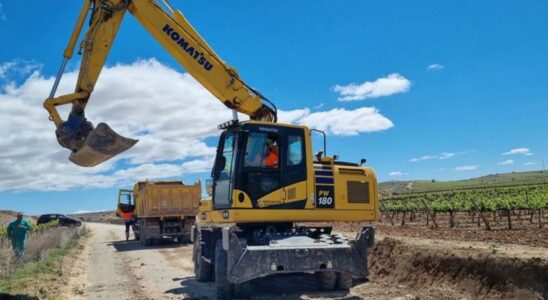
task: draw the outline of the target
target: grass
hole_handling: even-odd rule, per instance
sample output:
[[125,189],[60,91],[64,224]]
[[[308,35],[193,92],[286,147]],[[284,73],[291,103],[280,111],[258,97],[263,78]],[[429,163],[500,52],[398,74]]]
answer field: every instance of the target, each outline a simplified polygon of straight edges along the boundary
[[68,241],[61,247],[50,249],[45,257],[39,260],[26,263],[18,267],[6,277],[0,280],[0,294],[5,293],[13,295],[21,295],[38,297],[41,299],[56,299],[55,295],[59,292],[59,284],[54,284],[62,279],[63,271],[63,265],[66,257],[76,246],[79,238],[88,234],[84,227],[82,234]]
[[420,180],[408,181],[393,181],[383,182],[379,184],[379,190],[384,191],[388,191],[392,193],[417,192],[422,192],[446,190],[461,189],[485,187],[508,186],[535,184],[548,183],[548,171],[530,171],[528,172],[518,172],[495,174],[465,180],[451,181]]

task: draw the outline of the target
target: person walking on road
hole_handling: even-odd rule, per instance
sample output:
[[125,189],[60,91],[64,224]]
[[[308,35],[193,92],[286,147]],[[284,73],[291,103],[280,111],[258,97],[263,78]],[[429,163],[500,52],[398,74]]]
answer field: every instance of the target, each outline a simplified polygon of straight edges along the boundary
[[23,213],[19,212],[16,219],[8,225],[7,232],[9,239],[11,240],[12,246],[15,252],[17,262],[22,262],[25,258],[26,242],[28,234],[32,226],[30,222],[23,218]]

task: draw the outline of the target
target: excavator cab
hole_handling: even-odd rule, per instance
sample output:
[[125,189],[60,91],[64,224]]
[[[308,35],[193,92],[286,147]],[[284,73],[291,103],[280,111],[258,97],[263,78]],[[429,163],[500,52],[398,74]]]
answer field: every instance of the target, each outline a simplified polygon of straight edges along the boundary
[[117,216],[125,220],[128,220],[133,218],[135,207],[135,200],[133,194],[133,190],[120,189],[118,195],[118,203],[116,213]]
[[[259,207],[280,208],[289,207],[304,208],[306,203],[307,165],[308,160],[305,142],[305,128],[301,126],[282,125],[273,123],[254,122],[250,121],[226,130],[221,136],[217,150],[216,161],[212,172],[213,186],[213,201],[214,209],[244,208],[255,208]],[[295,189],[291,192],[284,187],[302,185],[297,194]]]

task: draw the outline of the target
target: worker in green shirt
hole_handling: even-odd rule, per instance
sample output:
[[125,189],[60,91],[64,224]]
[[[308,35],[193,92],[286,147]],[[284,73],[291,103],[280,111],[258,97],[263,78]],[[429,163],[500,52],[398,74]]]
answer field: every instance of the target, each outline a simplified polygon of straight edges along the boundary
[[29,221],[23,218],[23,213],[19,212],[16,219],[8,225],[7,232],[9,239],[11,240],[12,246],[15,252],[17,261],[20,262],[24,261],[25,257],[26,242],[28,233],[30,230],[32,225]]

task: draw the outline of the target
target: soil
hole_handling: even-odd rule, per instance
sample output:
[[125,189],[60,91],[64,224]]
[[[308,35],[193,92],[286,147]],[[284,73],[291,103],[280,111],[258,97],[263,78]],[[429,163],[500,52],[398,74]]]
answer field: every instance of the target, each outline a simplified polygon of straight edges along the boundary
[[[320,292],[316,288],[313,276],[308,274],[277,276],[258,279],[246,285],[245,296],[251,299],[359,299],[367,298],[384,299],[499,299],[509,298],[530,299],[548,299],[548,252],[546,247],[476,241],[454,240],[446,235],[439,239],[396,235],[380,227],[375,247],[371,250],[369,264],[370,272],[369,281],[355,282],[350,292]],[[69,299],[212,299],[214,292],[214,283],[201,283],[196,281],[193,273],[192,246],[165,241],[158,246],[146,247],[135,241],[124,241],[124,226],[107,224],[88,224],[93,233],[73,267],[72,278],[66,288],[64,298]],[[354,224],[336,224],[336,228],[346,232],[356,232]]]

